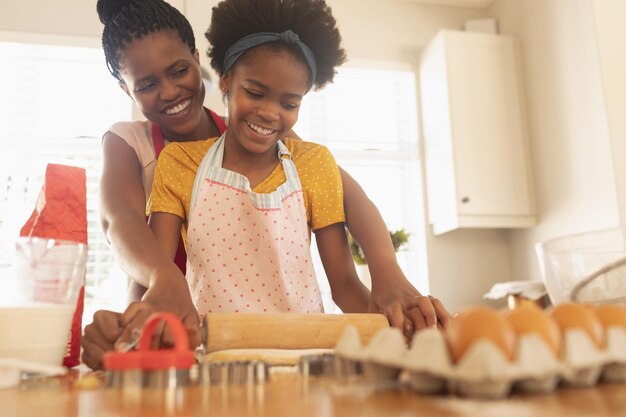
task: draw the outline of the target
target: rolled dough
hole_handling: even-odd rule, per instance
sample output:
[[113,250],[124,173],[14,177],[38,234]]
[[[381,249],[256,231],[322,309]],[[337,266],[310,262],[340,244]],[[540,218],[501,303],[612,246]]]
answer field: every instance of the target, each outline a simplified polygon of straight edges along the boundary
[[301,357],[311,355],[319,355],[335,352],[331,349],[247,349],[235,349],[223,350],[210,353],[204,356],[203,363],[218,362],[247,361],[262,361],[269,365],[297,365]]

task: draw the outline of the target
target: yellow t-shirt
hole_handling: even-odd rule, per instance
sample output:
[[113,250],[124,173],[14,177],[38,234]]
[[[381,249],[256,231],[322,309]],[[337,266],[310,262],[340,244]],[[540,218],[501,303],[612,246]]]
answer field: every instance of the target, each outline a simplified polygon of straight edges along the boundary
[[[345,220],[343,201],[343,190],[340,174],[334,158],[327,148],[318,144],[300,140],[284,139],[283,142],[291,154],[298,173],[303,190],[308,225],[313,231]],[[176,215],[183,219],[183,239],[186,239],[186,234],[192,189],[197,171],[204,156],[218,138],[214,138],[204,141],[182,142],[171,143],[164,148],[159,157],[156,169],[152,191],[147,207],[147,213],[164,212]],[[252,189],[257,193],[271,193],[287,180],[281,162],[276,167],[269,176]]]

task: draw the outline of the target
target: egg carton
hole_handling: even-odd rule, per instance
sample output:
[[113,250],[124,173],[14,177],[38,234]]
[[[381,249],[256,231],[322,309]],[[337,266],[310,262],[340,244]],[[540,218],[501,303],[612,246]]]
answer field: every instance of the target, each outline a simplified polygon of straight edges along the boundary
[[565,330],[560,358],[554,352],[542,338],[535,334],[524,334],[517,338],[514,361],[509,360],[498,346],[486,339],[479,339],[473,342],[457,363],[453,362],[443,332],[433,329],[417,332],[408,350],[401,332],[396,328],[381,329],[366,346],[362,346],[356,329],[347,328],[335,349],[338,360],[362,365],[364,378],[374,383],[400,381],[417,393],[426,394],[450,393],[469,397],[495,399],[506,397],[513,390],[525,393],[548,393],[554,391],[561,382],[568,385],[586,387],[595,385],[599,379],[614,382],[626,382],[626,332],[623,327],[609,327],[606,331],[605,349],[599,349],[584,331],[577,329]]
[[608,359],[603,369],[601,377],[605,382],[626,383],[626,330],[624,327],[616,326],[611,326],[606,329],[606,351]]

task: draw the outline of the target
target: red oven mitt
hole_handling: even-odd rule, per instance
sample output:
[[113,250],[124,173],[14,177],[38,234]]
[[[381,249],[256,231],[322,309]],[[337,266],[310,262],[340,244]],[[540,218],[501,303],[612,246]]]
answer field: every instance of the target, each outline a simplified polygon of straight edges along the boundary
[[[77,167],[54,164],[48,164],[42,189],[38,197],[34,211],[20,231],[20,236],[67,240],[87,244],[86,173],[85,169]],[[65,357],[63,363],[66,367],[72,367],[79,364],[81,327],[84,297],[84,276],[83,283],[80,290],[76,308],[74,314]]]

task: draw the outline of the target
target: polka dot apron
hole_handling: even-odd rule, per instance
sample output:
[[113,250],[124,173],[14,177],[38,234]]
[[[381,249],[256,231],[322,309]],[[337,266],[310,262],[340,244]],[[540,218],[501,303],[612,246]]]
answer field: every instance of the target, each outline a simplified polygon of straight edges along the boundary
[[248,179],[241,174],[222,168],[225,133],[207,152],[197,172],[191,199],[187,241],[187,278],[194,302],[201,316],[209,312],[322,312],[323,308],[310,253],[310,240],[302,188],[296,168],[286,147],[282,142],[278,141],[278,156],[286,176],[286,182],[278,187],[276,191],[268,194],[260,194],[252,191]]

